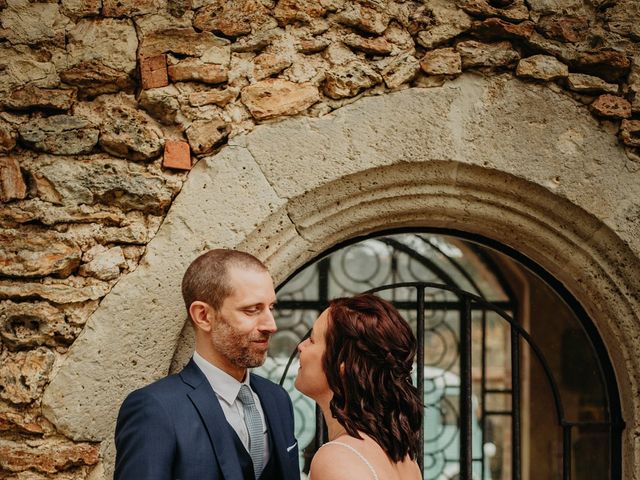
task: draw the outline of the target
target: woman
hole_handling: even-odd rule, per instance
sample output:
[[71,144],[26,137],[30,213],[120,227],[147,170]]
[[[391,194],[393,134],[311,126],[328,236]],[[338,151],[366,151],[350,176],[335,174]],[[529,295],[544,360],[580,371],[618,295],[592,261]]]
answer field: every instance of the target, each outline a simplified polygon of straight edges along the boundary
[[416,351],[416,340],[409,326],[390,303],[370,294],[363,294],[350,298],[335,299],[315,322],[310,337],[299,345],[300,367],[295,385],[299,391],[315,400],[322,410],[328,427],[329,442],[319,449],[311,464],[310,478],[314,480],[350,480],[354,479],[395,480],[417,480],[422,478],[417,462],[423,408],[420,395],[412,384],[410,375]]

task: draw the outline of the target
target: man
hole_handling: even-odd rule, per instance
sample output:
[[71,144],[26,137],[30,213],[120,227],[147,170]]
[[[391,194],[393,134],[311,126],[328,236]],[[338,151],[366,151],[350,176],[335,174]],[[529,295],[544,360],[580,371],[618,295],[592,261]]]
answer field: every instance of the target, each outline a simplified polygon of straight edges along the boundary
[[272,310],[276,299],[272,280],[264,265],[256,258],[244,252],[219,249],[204,253],[190,265],[183,278],[182,293],[189,316],[195,329],[195,351],[192,359],[179,374],[169,376],[130,394],[121,407],[117,422],[115,438],[116,452],[115,480],[255,480],[299,480],[298,448],[294,435],[292,404],[286,392],[280,387],[261,377],[248,373],[248,368],[261,365],[266,357],[270,337],[276,330]]

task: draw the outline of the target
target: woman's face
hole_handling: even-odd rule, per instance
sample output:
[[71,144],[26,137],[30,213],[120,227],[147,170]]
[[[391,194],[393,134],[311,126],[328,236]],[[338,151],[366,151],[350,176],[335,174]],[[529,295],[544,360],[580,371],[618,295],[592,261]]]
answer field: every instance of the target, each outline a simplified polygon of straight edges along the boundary
[[295,382],[295,386],[300,392],[317,401],[321,401],[323,397],[330,400],[331,394],[322,364],[322,359],[326,349],[325,340],[325,335],[328,324],[328,309],[326,309],[318,318],[314,323],[310,337],[298,345],[300,366],[298,372]]

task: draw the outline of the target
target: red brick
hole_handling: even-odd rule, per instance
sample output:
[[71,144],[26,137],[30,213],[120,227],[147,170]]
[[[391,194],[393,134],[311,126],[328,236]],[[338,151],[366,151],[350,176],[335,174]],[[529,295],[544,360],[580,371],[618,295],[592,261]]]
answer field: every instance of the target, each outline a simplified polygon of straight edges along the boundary
[[169,82],[168,78],[166,58],[165,54],[148,57],[141,57],[140,62],[140,70],[143,89],[157,88],[167,86]]
[[180,141],[167,140],[165,141],[164,150],[163,165],[165,168],[169,168],[187,170],[191,170],[191,161],[190,148],[188,142]]

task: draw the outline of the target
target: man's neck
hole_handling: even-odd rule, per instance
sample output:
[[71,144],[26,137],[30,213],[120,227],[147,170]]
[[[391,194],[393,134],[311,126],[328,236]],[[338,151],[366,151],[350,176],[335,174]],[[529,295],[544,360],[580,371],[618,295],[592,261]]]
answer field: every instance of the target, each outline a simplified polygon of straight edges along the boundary
[[234,365],[225,358],[215,352],[200,348],[196,345],[195,351],[205,360],[214,366],[236,379],[237,381],[242,382],[245,380],[247,373],[247,369]]

